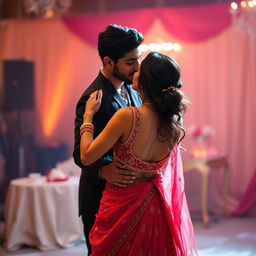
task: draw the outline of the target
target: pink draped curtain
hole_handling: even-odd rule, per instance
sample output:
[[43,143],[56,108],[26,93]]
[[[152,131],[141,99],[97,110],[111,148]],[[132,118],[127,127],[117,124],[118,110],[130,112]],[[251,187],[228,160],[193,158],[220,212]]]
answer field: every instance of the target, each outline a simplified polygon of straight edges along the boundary
[[256,183],[256,169],[252,178],[253,179],[251,179],[247,188],[238,206],[233,213],[234,216],[247,215],[245,214],[255,215],[256,213],[256,195],[255,191]]
[[[188,7],[145,9],[99,15],[92,15],[59,19],[35,20],[8,20],[0,23],[0,59],[25,59],[35,62],[36,93],[35,126],[36,139],[39,144],[48,144],[62,141],[67,143],[71,154],[73,143],[73,125],[75,114],[75,105],[81,94],[93,80],[97,74],[101,65],[96,48],[97,34],[111,22],[134,27],[144,33],[146,43],[154,42],[159,39],[163,41],[176,42],[182,45],[182,52],[164,52],[177,59],[181,67],[184,90],[191,100],[191,104],[185,118],[186,125],[195,124],[210,124],[216,131],[213,142],[221,153],[228,154],[232,170],[229,206],[233,209],[237,208],[238,203],[249,183],[256,165],[254,140],[256,141],[255,131],[256,127],[256,71],[256,40],[234,29],[230,26],[229,3],[207,5]],[[209,206],[210,210],[220,211],[222,205],[221,190],[222,176],[221,172],[213,172],[210,183]],[[198,180],[192,178],[187,181],[187,186],[189,190],[188,201],[197,199]],[[193,202],[193,208],[200,208],[199,202]],[[32,124],[27,124],[28,129]],[[189,136],[187,142],[189,147]]]
[[145,34],[147,33],[156,19],[160,20],[169,34],[184,41],[193,42],[197,42],[214,37],[230,25],[231,18],[229,12],[229,3],[221,3],[219,4],[212,4],[183,7],[167,7],[126,11],[115,13],[99,15],[91,15],[80,17],[71,17],[63,18],[64,23],[73,33],[86,42],[94,46],[97,46],[97,36],[100,30],[101,32],[106,26],[106,24],[116,23],[124,26],[133,27]]

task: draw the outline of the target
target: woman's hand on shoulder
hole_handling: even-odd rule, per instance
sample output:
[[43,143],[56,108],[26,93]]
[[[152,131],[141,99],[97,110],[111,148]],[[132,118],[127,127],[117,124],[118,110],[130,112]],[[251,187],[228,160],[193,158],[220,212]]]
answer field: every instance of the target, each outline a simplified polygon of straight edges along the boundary
[[85,110],[85,114],[94,114],[99,110],[101,103],[103,93],[102,90],[98,90],[94,92],[90,95],[90,96],[86,103]]

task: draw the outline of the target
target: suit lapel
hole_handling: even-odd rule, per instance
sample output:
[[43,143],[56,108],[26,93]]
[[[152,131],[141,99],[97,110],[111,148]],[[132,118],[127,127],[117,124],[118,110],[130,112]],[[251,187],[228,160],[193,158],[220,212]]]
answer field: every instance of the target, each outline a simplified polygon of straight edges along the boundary
[[138,93],[130,87],[132,86],[130,85],[126,85],[126,88],[130,97],[131,102],[131,106],[137,106],[137,107],[141,106],[141,99],[139,97]]
[[118,102],[116,103],[120,106],[118,107],[126,107],[126,105],[117,91],[110,81],[100,72],[99,75],[99,77],[104,85],[104,87],[108,92],[109,93],[112,95],[113,99],[113,101]]
[[[120,107],[125,107],[127,106],[124,100],[123,100],[110,81],[100,72],[99,75],[99,77],[107,90],[113,95],[113,98],[117,103]],[[141,106],[141,101],[137,92],[131,88],[131,85],[127,84],[125,84],[131,103],[131,106]]]

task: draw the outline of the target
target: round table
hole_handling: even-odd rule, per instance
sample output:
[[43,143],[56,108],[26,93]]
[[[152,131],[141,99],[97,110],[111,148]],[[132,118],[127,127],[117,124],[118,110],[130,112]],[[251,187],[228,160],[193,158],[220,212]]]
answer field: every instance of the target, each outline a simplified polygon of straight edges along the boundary
[[83,235],[82,227],[82,223],[78,215],[78,193],[79,177],[70,177],[70,180],[59,182],[47,182],[45,176],[35,180],[30,178],[22,178],[11,181],[6,198],[5,211],[5,217],[6,221],[5,230],[5,246],[7,250],[15,250],[24,244],[36,247],[41,250],[50,250],[60,248],[66,248],[71,246],[82,240]]

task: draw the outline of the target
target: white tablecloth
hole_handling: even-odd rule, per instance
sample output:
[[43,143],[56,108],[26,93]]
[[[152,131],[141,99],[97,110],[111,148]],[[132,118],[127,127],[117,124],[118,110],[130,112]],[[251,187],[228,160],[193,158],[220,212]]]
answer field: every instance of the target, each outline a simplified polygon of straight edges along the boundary
[[7,250],[17,250],[21,245],[25,244],[37,247],[41,250],[49,250],[56,249],[60,247],[65,248],[69,247],[82,240],[82,223],[78,215],[78,191],[79,177],[71,177],[68,181],[62,182],[47,182],[43,177],[37,180],[33,180],[30,178],[24,178],[13,180],[10,185],[6,199],[5,212],[6,223],[5,234],[5,245]]

